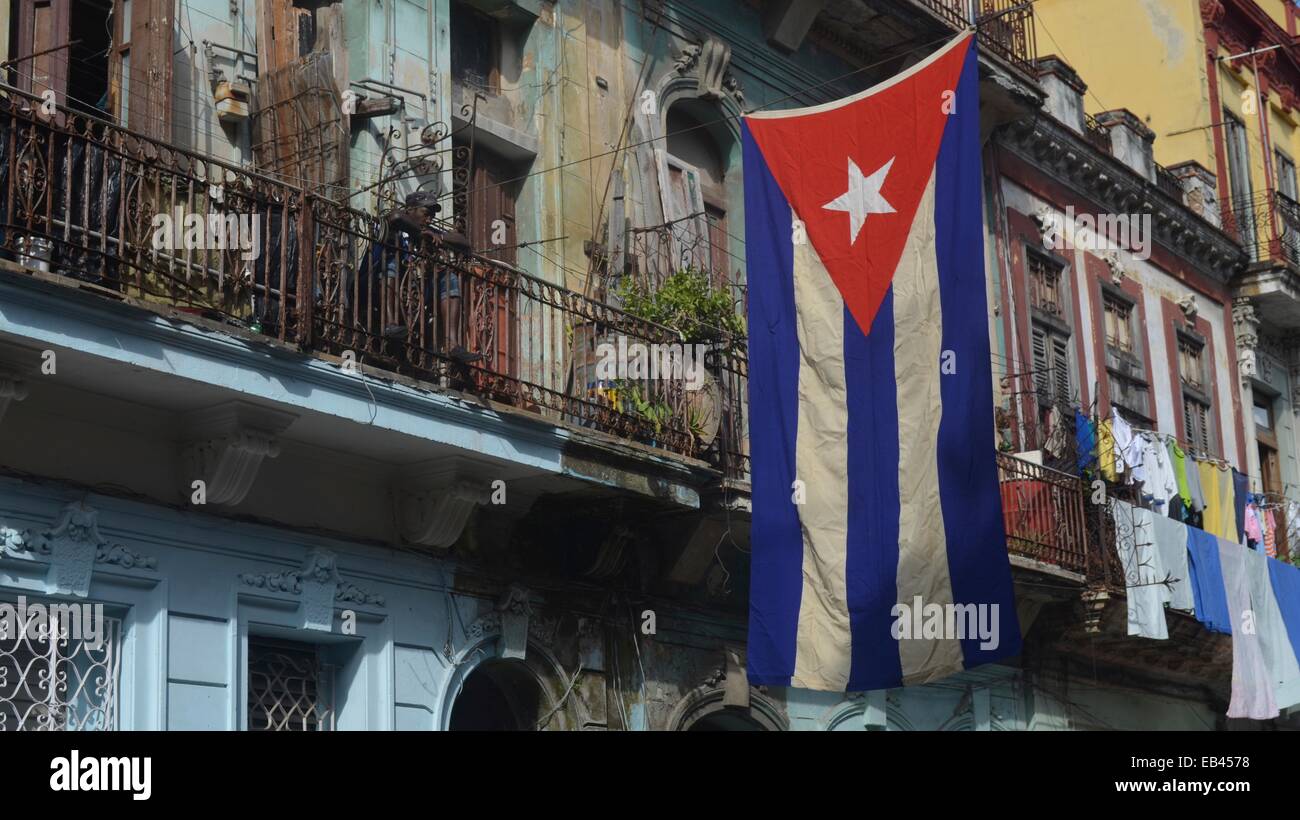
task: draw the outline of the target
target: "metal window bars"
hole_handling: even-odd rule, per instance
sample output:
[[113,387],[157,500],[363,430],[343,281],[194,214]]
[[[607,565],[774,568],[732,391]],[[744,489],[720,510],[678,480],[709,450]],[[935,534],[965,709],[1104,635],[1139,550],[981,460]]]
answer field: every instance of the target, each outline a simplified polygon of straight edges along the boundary
[[122,622],[118,618],[104,617],[98,641],[82,633],[78,625],[62,624],[55,629],[32,622],[6,636],[6,625],[0,624],[0,731],[114,730],[118,728],[118,701],[121,667]]

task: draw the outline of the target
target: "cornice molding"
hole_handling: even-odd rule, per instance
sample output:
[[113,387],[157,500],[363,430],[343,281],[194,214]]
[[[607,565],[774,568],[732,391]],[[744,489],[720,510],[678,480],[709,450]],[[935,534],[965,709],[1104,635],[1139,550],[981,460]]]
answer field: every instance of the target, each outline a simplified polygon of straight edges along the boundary
[[1010,150],[1051,178],[1096,202],[1102,210],[1118,213],[1151,214],[1154,239],[1167,249],[1224,284],[1246,259],[1245,252],[1232,239],[1176,200],[1111,156],[1102,154],[1080,135],[1051,118],[1041,116],[1031,120],[1020,120],[1004,128],[997,138]]

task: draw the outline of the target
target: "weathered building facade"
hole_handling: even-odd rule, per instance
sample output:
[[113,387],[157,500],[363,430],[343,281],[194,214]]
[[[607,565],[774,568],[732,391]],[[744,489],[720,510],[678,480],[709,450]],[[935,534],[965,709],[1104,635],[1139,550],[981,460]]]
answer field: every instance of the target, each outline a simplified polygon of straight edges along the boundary
[[[704,312],[688,332],[645,306],[681,283],[698,283],[708,303],[744,315],[744,224],[738,117],[754,108],[814,105],[866,87],[916,62],[970,22],[972,5],[958,0],[647,2],[516,0],[85,0],[9,0],[9,75],[0,109],[0,533],[0,597],[102,603],[113,627],[102,647],[0,641],[0,728],[253,729],[912,729],[1202,728],[1223,725],[1231,645],[1188,620],[1156,651],[1123,635],[1124,572],[1115,570],[1113,536],[1078,476],[1010,455],[1041,450],[1042,378],[1064,387],[1059,397],[1106,414],[1113,403],[1185,439],[1177,334],[1202,344],[1206,445],[1228,463],[1248,463],[1231,284],[1249,253],[1210,211],[1216,180],[1207,163],[1156,167],[1149,132],[1125,110],[1084,118],[1081,79],[1061,60],[1035,62],[1033,9],[1001,0],[978,2],[986,179],[988,309],[1004,428],[989,432],[1009,487],[1047,487],[1052,529],[1026,531],[1014,493],[1004,496],[1026,653],[1016,665],[985,667],[930,686],[852,695],[750,687],[744,677],[749,514],[743,326]],[[1105,248],[1046,251],[1042,217],[1072,212],[1152,215],[1150,259]],[[706,347],[698,396],[675,379],[611,378],[597,369],[602,345],[681,343]],[[1106,348],[1110,304],[1126,312],[1132,369],[1110,368]],[[1035,326],[1066,340],[1061,368],[1035,360]]]

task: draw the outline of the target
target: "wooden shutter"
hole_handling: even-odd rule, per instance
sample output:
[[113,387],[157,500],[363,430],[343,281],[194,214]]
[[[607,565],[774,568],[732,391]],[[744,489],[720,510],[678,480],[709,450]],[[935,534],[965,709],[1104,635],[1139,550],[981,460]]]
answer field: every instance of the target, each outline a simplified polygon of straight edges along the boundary
[[1039,397],[1040,401],[1047,401],[1051,394],[1051,378],[1049,362],[1047,332],[1043,329],[1034,325],[1031,330],[1032,344],[1032,367],[1035,387]]
[[65,106],[70,49],[64,49],[29,59],[21,58],[68,43],[70,36],[70,0],[19,0],[16,4],[17,20],[15,64],[13,68],[16,86],[39,96],[47,89],[55,91],[57,104]]
[[1069,404],[1071,396],[1071,388],[1069,370],[1069,346],[1068,337],[1051,336],[1052,347],[1053,401],[1058,404]]
[[[131,27],[129,39],[130,71],[127,90],[127,126],[133,130],[155,139],[166,141],[171,140],[171,119],[174,0],[132,0]],[[118,3],[118,14],[122,8]]]

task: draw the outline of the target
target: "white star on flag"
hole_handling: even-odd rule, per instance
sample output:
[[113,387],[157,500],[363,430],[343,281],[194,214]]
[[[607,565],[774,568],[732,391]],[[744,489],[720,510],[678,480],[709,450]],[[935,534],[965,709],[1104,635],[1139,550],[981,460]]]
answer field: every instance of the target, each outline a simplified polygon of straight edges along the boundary
[[880,168],[869,176],[864,176],[854,161],[849,157],[848,164],[848,188],[846,192],[822,207],[827,210],[847,212],[850,216],[851,244],[855,242],[868,214],[879,213],[895,213],[893,206],[882,197],[881,190],[891,166],[896,158],[892,158]]

